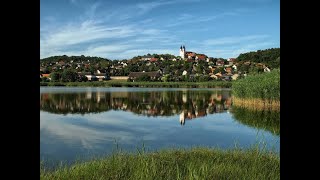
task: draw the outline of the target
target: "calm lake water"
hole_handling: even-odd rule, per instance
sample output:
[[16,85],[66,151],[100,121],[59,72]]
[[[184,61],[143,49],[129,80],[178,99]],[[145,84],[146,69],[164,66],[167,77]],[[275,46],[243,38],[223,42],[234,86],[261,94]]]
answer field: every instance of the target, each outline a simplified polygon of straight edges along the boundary
[[258,143],[262,143],[268,148],[279,152],[280,146],[280,112],[257,112],[231,106],[231,89],[213,89],[151,88],[77,88],[55,87],[40,87],[40,158],[46,162],[72,162],[76,160],[84,160],[111,153],[117,146],[126,151],[135,151],[144,145],[147,150],[155,150],[165,148],[187,148],[196,146],[219,147],[224,149],[237,147],[246,148]]

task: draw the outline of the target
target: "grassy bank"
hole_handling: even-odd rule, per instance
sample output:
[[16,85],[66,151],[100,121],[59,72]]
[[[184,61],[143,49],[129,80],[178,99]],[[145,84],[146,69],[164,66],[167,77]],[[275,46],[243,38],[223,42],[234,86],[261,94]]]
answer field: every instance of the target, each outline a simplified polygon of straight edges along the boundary
[[147,153],[139,152],[135,154],[121,153],[117,153],[107,157],[83,163],[78,163],[71,167],[61,167],[54,171],[47,171],[44,167],[40,168],[40,179],[148,179],[152,180],[157,179],[280,179],[280,158],[277,154],[265,152],[254,148],[249,150],[242,150],[238,149],[232,150],[226,150],[202,148],[194,148],[190,150],[166,150],[153,153]]
[[204,82],[129,82],[121,80],[111,80],[107,81],[103,81],[99,82],[100,81],[92,82],[40,82],[40,86],[59,86],[88,87],[143,87],[164,88],[230,88],[232,84],[231,82],[222,81]]

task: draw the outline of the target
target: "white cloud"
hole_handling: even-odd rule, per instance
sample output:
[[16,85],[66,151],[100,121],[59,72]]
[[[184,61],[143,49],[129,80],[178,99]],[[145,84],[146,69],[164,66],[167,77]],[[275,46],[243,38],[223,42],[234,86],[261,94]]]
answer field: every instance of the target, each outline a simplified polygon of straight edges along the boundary
[[239,43],[244,42],[255,40],[260,40],[270,37],[267,35],[251,35],[247,36],[227,37],[213,39],[209,39],[202,42],[208,46],[223,45],[235,44]]
[[[93,21],[85,21],[78,25],[68,25],[60,29],[55,32],[50,31],[42,34],[40,41],[40,46],[41,56],[49,56],[55,52],[61,52],[65,51],[70,48],[74,45],[78,45],[84,43],[92,43],[95,41],[100,40],[115,39],[119,39],[135,35],[135,30],[130,26],[116,26],[100,25]],[[86,48],[79,51],[81,52],[85,51]],[[92,48],[94,51],[99,49]]]
[[79,44],[80,43],[89,42],[93,40],[111,38],[126,37],[132,35],[134,31],[129,26],[125,26],[113,27],[112,26],[108,27],[96,24],[94,21],[85,21],[78,25],[72,26],[68,26],[55,33],[48,34],[46,39],[42,39],[45,46],[46,45],[55,46]]
[[141,15],[146,13],[155,8],[166,5],[181,3],[185,4],[187,3],[198,2],[201,0],[166,0],[168,1],[158,0],[160,1],[155,1],[143,3],[139,3],[135,6],[138,8],[138,14]]
[[172,27],[181,25],[186,24],[193,24],[202,23],[208,21],[214,20],[220,18],[222,18],[228,16],[234,16],[239,14],[238,10],[236,10],[232,12],[226,12],[218,14],[211,16],[213,15],[207,16],[197,17],[187,14],[184,13],[179,16],[178,18],[173,20],[168,23],[167,23],[166,27]]

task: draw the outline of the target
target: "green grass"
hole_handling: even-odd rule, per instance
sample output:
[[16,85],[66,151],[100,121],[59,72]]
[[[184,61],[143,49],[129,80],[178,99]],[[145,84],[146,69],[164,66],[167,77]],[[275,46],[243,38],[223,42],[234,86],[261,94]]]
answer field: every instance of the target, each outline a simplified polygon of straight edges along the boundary
[[232,86],[232,82],[221,81],[203,82],[129,82],[121,80],[111,80],[107,81],[103,81],[99,82],[100,81],[90,82],[40,82],[40,86],[70,86],[74,87],[78,86],[83,87],[147,87],[162,88],[160,87],[167,88],[229,88]]
[[233,82],[232,86],[232,90],[233,96],[237,97],[238,98],[254,98],[271,101],[280,101],[280,71],[279,69],[275,69],[268,73],[264,73],[256,75],[252,75],[240,80]]
[[187,150],[180,149],[162,150],[163,151],[145,153],[141,150],[136,153],[124,153],[118,152],[104,158],[97,159],[87,162],[77,163],[70,167],[62,166],[54,170],[47,170],[42,166],[40,166],[40,179],[111,179],[123,179],[127,180],[134,179],[144,179],[148,180],[165,179],[224,179],[274,179],[280,179],[280,158],[278,154],[261,150],[257,148],[253,148],[245,150],[238,149],[228,150],[201,148],[194,148]]

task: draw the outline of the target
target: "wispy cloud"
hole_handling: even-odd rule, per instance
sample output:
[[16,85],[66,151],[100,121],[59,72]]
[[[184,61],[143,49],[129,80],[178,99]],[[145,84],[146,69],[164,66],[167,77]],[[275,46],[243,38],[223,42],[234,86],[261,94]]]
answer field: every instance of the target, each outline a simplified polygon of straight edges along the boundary
[[167,23],[166,27],[172,27],[182,25],[186,25],[201,23],[218,19],[223,18],[229,16],[235,16],[239,14],[239,12],[235,11],[233,12],[225,12],[218,14],[212,16],[212,15],[196,17],[188,14],[182,14],[176,19],[178,20],[172,20],[171,22]]
[[73,4],[77,3],[77,0],[71,0],[69,1]]
[[140,11],[138,12],[141,14],[143,14],[151,10],[161,6],[180,3],[186,4],[185,3],[199,2],[201,0],[169,0],[163,1],[165,0],[161,0],[159,1],[155,1],[143,3],[138,3],[137,6],[138,7]]
[[141,10],[140,12],[144,13],[153,9],[157,7],[169,4],[172,4],[176,2],[172,1],[155,1],[153,2],[141,3],[137,4],[137,7]]
[[228,16],[235,16],[239,14],[236,12],[226,12],[212,16],[206,17],[202,17],[197,20],[200,22],[202,22],[214,20],[220,18],[222,18]]
[[213,39],[209,39],[204,41],[203,43],[209,46],[223,45],[227,45],[240,43],[246,41],[244,42],[255,40],[260,40],[270,37],[267,35],[249,35],[249,36],[231,37],[225,37]]

